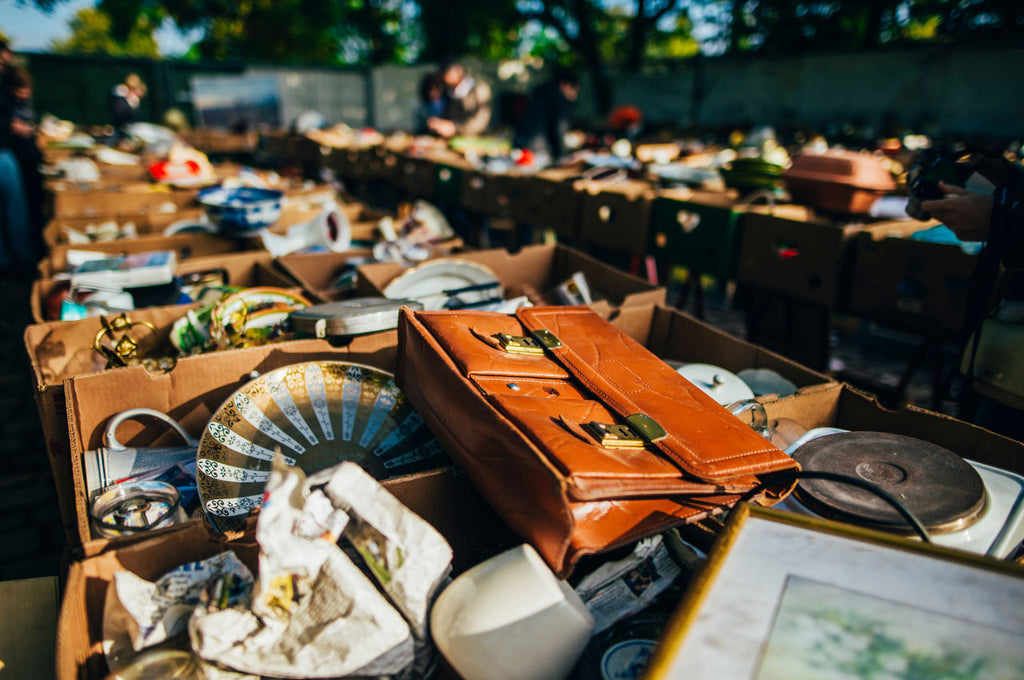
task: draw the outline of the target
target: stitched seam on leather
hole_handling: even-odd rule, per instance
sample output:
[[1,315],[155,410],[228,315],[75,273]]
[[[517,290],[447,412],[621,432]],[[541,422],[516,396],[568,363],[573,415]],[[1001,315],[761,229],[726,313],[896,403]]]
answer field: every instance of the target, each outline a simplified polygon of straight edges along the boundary
[[[451,371],[465,379],[466,377],[459,369],[447,348],[439,339],[418,317],[419,313],[411,312],[407,321],[409,327],[405,332],[418,335],[418,341],[426,346],[420,349],[431,352]],[[572,559],[569,552],[575,532],[575,518],[569,506],[570,502],[566,487],[562,486],[561,502],[562,516],[558,518],[560,533],[556,558],[564,568],[567,561]],[[502,424],[519,432],[519,428],[502,414],[482,392],[480,396],[494,415],[505,422]],[[445,421],[420,388],[409,386],[419,392],[422,401],[431,412],[438,423]],[[553,476],[558,475],[563,481],[565,477],[557,471],[549,460],[545,459],[541,465]],[[452,433],[452,441],[460,441]],[[562,519],[566,520],[565,524],[560,523]],[[528,444],[533,445],[527,437]]]
[[634,372],[619,359],[613,359],[609,360],[600,360],[594,364],[593,368],[601,374],[604,378],[621,392],[626,394],[639,392],[643,391],[639,388],[631,389],[626,389],[621,385],[606,375],[599,366],[611,363],[619,365],[641,385],[643,386],[643,390],[654,392],[654,388],[649,384],[644,379]]
[[[551,350],[552,354],[561,357],[566,363],[572,374],[608,403],[614,411],[626,406],[633,414],[642,410],[626,395],[617,396],[608,394],[594,383],[586,371],[580,369],[580,365],[590,368],[568,345],[563,344],[560,348]],[[671,460],[685,471],[699,479],[706,473],[698,472],[695,463],[686,459],[675,451],[670,449],[659,442],[655,442],[654,446],[670,457]],[[533,313],[528,315],[534,317],[539,323],[543,314]],[[673,434],[669,433],[667,437],[682,445]],[[696,461],[697,456],[687,449],[686,453]]]
[[[614,387],[618,387],[615,382],[587,363],[567,344],[563,344],[560,348],[551,350],[552,354],[561,357],[569,368],[572,374],[608,403],[614,410],[623,406],[630,409],[632,413],[642,412],[641,408],[620,389],[620,396],[609,395],[597,387],[581,367],[593,369],[603,379]],[[699,479],[715,475],[715,471],[697,472],[695,460],[709,467],[723,462],[738,461],[748,458],[773,453],[777,450],[770,447],[742,453],[708,458],[699,457],[674,434],[669,432],[667,438],[689,455],[693,461],[683,459],[679,453],[659,442],[653,442],[654,446],[667,455],[687,472]],[[756,471],[769,472],[776,466],[760,462],[741,465],[730,470],[730,475]],[[533,312],[524,314],[535,319],[539,323],[543,323],[544,313]],[[584,312],[572,310],[577,314]]]

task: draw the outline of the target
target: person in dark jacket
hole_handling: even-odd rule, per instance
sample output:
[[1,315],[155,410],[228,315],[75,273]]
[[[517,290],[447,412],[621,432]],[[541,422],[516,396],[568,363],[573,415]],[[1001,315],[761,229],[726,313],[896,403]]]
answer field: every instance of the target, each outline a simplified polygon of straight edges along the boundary
[[13,148],[17,131],[22,128],[18,118],[21,109],[11,95],[16,70],[11,61],[12,53],[6,42],[0,41],[0,237],[0,270],[27,269],[34,265],[36,255],[31,231],[29,210],[20,166]]
[[446,101],[445,114],[439,117],[435,116],[428,119],[427,126],[431,132],[446,139],[456,136],[481,136],[490,125],[492,92],[487,83],[470,75],[459,61],[449,61],[441,70],[441,75],[446,87]]
[[921,207],[956,233],[962,240],[985,241],[969,288],[964,327],[966,334],[964,366],[969,387],[967,398],[980,397],[973,420],[977,424],[1019,441],[1024,441],[1024,371],[1024,168],[1003,158],[974,156],[969,161],[975,171],[996,186],[992,194],[975,192],[962,187],[940,182],[939,186],[945,195],[941,199],[921,202]]
[[429,135],[433,133],[428,123],[429,119],[442,117],[446,114],[447,102],[445,90],[445,82],[438,72],[430,72],[423,76],[419,85],[419,103],[414,112],[414,128],[416,134]]
[[128,126],[141,120],[139,109],[141,102],[147,91],[144,83],[137,74],[131,73],[125,78],[124,82],[114,87],[108,98],[111,123],[115,130],[114,140],[119,141],[125,137]]
[[521,149],[530,149],[539,155],[546,154],[554,163],[564,155],[564,136],[567,131],[574,106],[579,94],[580,85],[579,78],[575,73],[567,69],[558,69],[552,79],[536,87],[530,95],[516,128],[513,140],[513,147]]
[[31,105],[33,89],[33,79],[28,71],[19,67],[13,67],[10,74],[9,82],[5,81],[2,89],[3,95],[9,97],[13,107],[12,112],[10,147],[19,164],[28,210],[30,230],[34,238],[35,255],[42,252],[43,246],[41,235],[44,224],[43,206],[44,202],[43,178],[40,169],[43,163],[42,153],[37,142],[36,115]]

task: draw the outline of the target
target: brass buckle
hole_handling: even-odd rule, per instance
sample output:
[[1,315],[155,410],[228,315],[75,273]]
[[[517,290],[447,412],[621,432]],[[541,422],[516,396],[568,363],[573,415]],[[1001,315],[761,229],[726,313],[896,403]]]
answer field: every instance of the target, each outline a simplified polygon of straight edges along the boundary
[[625,419],[634,432],[638,434],[647,442],[651,443],[667,438],[667,433],[662,426],[649,416],[643,413],[637,413],[626,417]]
[[[110,320],[101,316],[101,329],[94,338],[93,349],[99,353],[107,359],[107,368],[126,366],[143,361],[139,355],[140,343],[138,339],[132,336],[131,330],[136,327],[142,327],[155,334],[156,330],[153,324],[143,321],[132,321],[125,312]],[[109,338],[109,344],[104,343],[105,338]]]
[[594,437],[603,446],[607,448],[643,448],[645,444],[644,440],[633,431],[627,424],[609,424],[593,421],[582,425],[583,429]]
[[497,333],[495,336],[502,350],[509,353],[517,354],[540,355],[544,355],[544,347],[536,339],[526,336],[517,336],[504,333]]

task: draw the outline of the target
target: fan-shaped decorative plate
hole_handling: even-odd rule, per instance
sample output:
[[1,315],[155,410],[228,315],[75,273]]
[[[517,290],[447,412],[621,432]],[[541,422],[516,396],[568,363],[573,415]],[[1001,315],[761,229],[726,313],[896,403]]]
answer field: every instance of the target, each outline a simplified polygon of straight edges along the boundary
[[391,374],[371,367],[345,362],[313,361],[282,367],[257,378],[237,390],[214,414],[201,437],[197,457],[197,476],[201,502],[213,526],[222,531],[240,528],[249,511],[260,506],[275,450],[280,450],[289,465],[298,465],[309,475],[344,461],[356,462],[377,479],[385,479],[444,465],[444,451],[397,387]]

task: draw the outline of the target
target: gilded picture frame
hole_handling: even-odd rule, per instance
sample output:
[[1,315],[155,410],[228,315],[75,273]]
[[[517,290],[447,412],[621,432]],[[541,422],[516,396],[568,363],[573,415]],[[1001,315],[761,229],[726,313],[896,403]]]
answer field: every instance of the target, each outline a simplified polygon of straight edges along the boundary
[[815,680],[929,677],[967,679],[1024,678],[1024,567],[843,524],[743,504],[736,508],[664,634],[645,676],[650,680],[684,678],[688,680]]

